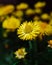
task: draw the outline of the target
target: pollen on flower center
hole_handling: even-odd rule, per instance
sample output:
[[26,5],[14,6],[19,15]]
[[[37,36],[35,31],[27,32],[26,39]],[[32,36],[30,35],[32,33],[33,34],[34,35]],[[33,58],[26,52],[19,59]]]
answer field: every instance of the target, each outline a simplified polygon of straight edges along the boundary
[[25,33],[28,33],[32,32],[32,26],[27,24],[25,27],[25,30],[24,28]]

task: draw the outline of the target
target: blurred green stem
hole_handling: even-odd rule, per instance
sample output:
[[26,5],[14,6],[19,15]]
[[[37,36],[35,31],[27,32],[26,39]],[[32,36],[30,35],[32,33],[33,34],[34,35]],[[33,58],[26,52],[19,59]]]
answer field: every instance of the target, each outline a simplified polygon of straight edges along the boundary
[[32,43],[33,42],[29,41],[29,50],[32,50]]
[[[33,65],[38,65],[38,63],[37,58],[35,58],[37,54],[37,45],[36,40],[31,40],[33,41],[29,41],[29,49],[32,53],[32,60],[31,58]],[[35,57],[34,58],[34,56],[35,56]]]
[[[37,45],[36,41],[38,40],[33,40],[33,44],[32,44],[35,56],[37,55]],[[37,57],[34,62],[36,63],[33,65],[38,65],[38,62]]]

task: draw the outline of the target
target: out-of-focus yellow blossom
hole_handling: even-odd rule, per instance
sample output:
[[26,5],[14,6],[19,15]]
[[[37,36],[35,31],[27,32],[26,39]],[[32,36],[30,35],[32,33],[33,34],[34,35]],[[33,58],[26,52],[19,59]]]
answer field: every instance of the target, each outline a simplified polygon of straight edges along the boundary
[[25,48],[21,48],[19,49],[14,53],[16,56],[16,58],[21,59],[25,57],[27,53],[25,50]]
[[34,14],[34,10],[32,9],[27,9],[25,13],[26,15],[30,15]]
[[26,3],[21,3],[15,7],[19,10],[23,10],[28,8],[28,4]]
[[18,17],[22,17],[23,15],[23,11],[19,10],[17,12],[16,10],[13,14]]
[[52,48],[52,40],[49,40],[48,43],[48,47]]
[[34,23],[37,23],[40,27],[40,33],[39,38],[42,39],[42,36],[46,35],[45,34],[45,30],[48,24],[46,22],[38,21],[34,21]]
[[36,21],[40,20],[40,17],[38,16],[34,16],[33,20],[35,21],[38,20]]
[[50,19],[49,23],[52,27],[52,19]]
[[10,16],[12,17],[7,17],[9,18],[5,19],[2,25],[2,27],[10,30],[11,31],[13,31],[20,26],[20,20],[15,18],[16,17]]
[[37,8],[33,11],[38,14],[42,13],[42,10],[38,8]]
[[47,25],[46,29],[45,30],[45,34],[48,35],[52,35],[52,26],[51,25]]
[[31,22],[25,22],[22,24],[21,25],[17,31],[18,36],[20,39],[27,40],[31,40],[36,38],[40,33],[40,29],[39,25],[36,25],[36,23],[34,24]]
[[50,15],[52,18],[52,12],[51,10]]
[[41,1],[38,2],[35,4],[34,5],[35,8],[41,8],[45,6],[47,4],[44,2],[39,2]]
[[45,13],[41,15],[41,18],[44,20],[46,20],[50,18],[48,14],[46,13]]
[[5,5],[7,6],[2,6],[0,9],[0,16],[2,16],[10,13],[14,10],[14,6],[12,5]]
[[50,16],[49,23],[52,27],[52,12],[50,12]]
[[0,16],[0,22],[4,22],[3,21],[5,18],[5,16]]
[[48,24],[45,22],[41,22],[39,23],[40,27],[40,32],[41,32],[39,36],[42,41],[42,36],[46,35],[45,34],[45,30]]

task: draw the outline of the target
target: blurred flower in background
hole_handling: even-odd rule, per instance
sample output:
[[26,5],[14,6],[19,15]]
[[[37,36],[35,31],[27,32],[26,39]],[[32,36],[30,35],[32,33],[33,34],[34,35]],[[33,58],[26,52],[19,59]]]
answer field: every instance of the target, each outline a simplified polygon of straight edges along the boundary
[[46,4],[46,2],[42,2],[40,1],[35,4],[34,5],[35,8],[43,8]]
[[26,3],[21,3],[15,7],[17,8],[15,9],[20,10],[24,10],[28,8],[28,4]]
[[52,48],[52,40],[49,40],[48,43],[48,47]]
[[4,6],[1,6],[0,9],[0,16],[6,15],[10,13],[12,13],[12,12],[14,9],[14,5],[8,5]]
[[19,27],[20,25],[20,20],[15,18],[14,16],[10,16],[12,17],[7,17],[9,18],[5,19],[2,25],[3,28],[8,29],[11,31],[13,31]]

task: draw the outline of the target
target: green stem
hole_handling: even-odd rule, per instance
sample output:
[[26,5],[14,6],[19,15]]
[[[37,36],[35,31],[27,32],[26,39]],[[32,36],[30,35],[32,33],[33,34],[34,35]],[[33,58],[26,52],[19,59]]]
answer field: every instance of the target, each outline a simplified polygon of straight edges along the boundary
[[29,41],[29,49],[32,50],[32,43],[33,42]]
[[[33,48],[33,52],[36,56],[37,54],[37,45],[36,40],[31,41],[34,42],[32,44]],[[38,60],[36,58],[34,62],[35,62],[35,65],[38,65]]]
[[[37,45],[36,40],[31,40],[33,41],[29,41],[29,50],[32,51],[34,57],[34,53],[36,56],[37,54]],[[33,56],[32,60],[32,63],[33,61],[34,65],[38,65],[38,60],[36,58],[34,62],[34,59],[33,58],[34,58]]]

